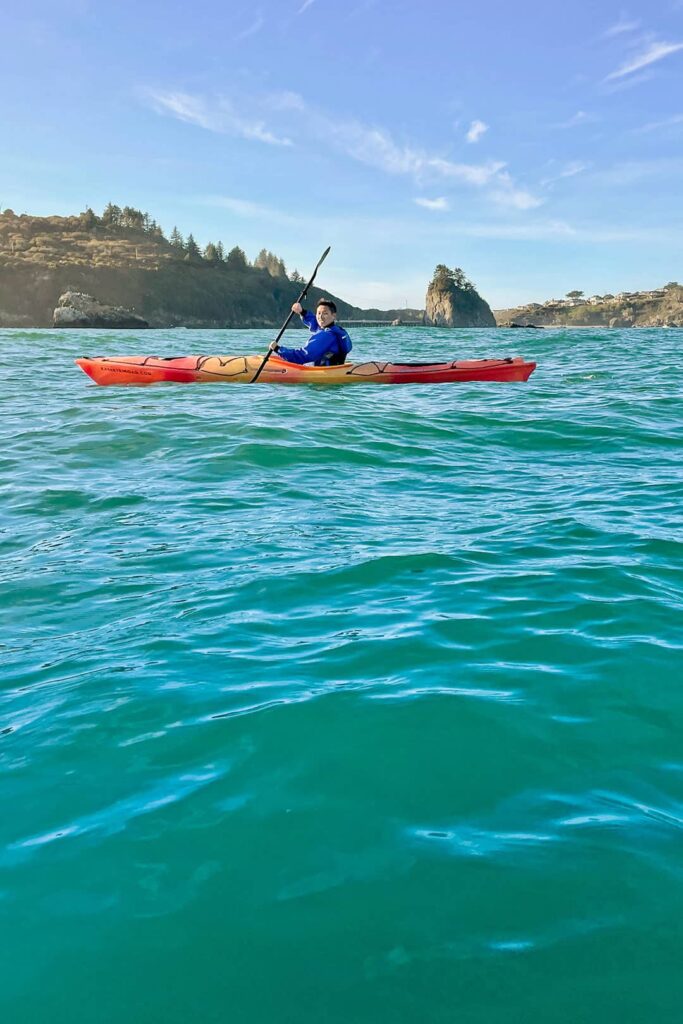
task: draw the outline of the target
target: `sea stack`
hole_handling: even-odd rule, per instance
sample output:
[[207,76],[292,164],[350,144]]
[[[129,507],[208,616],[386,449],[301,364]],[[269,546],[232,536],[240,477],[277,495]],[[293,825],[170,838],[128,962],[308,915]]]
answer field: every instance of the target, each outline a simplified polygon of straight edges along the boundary
[[450,269],[444,265],[438,265],[427,291],[425,317],[426,322],[434,326],[455,327],[471,327],[480,328],[496,326],[495,318],[488,304],[482,298],[460,268]]

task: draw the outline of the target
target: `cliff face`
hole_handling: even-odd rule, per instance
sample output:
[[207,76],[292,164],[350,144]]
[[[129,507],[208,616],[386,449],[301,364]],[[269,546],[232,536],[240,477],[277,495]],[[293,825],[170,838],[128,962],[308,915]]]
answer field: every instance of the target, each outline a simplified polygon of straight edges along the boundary
[[534,303],[510,309],[495,311],[497,323],[501,326],[529,324],[537,326],[589,326],[622,328],[631,327],[683,327],[683,286],[672,283],[663,288],[650,291],[598,297],[588,301],[569,302],[564,300],[552,300],[543,304]]
[[461,287],[452,280],[445,277],[441,279],[436,278],[430,284],[427,292],[425,317],[428,322],[436,326],[455,327],[496,327],[496,321],[490,308],[472,286]]

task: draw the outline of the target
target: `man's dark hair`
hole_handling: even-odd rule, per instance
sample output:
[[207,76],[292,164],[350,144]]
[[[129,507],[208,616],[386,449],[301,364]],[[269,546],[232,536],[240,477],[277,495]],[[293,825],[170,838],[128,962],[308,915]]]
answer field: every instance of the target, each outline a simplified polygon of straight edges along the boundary
[[316,305],[316,309],[321,306],[324,306],[330,309],[331,312],[337,314],[337,309],[336,305],[333,301],[326,298],[321,298]]

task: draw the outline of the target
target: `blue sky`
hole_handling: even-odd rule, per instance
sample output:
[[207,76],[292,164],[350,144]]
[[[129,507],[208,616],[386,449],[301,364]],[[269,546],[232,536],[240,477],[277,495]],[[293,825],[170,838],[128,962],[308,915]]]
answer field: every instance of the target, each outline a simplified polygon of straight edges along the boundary
[[683,177],[683,0],[655,3],[575,3],[415,0],[205,0],[183,1],[23,0],[0,10],[1,207],[36,214],[68,214],[90,206],[99,212],[108,201],[145,209],[169,232],[174,225],[203,245],[210,240],[241,245],[252,259],[264,245],[306,275],[328,243],[334,246],[320,283],[357,305],[382,307],[421,306],[435,264],[461,265],[493,307],[558,297],[577,287],[589,294],[646,288],[683,278],[681,181]]

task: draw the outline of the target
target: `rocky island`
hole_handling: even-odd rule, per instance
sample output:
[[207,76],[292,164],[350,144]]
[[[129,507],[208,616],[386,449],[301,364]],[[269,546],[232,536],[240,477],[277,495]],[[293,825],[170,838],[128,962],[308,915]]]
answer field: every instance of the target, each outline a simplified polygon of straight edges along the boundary
[[107,306],[99,302],[92,296],[78,292],[68,291],[59,298],[57,307],[53,313],[53,322],[55,327],[72,328],[76,327],[130,329],[143,329],[149,326],[148,322],[131,310],[118,306]]
[[433,326],[456,327],[496,327],[496,321],[489,306],[481,297],[472,283],[467,278],[461,268],[450,269],[442,264],[438,264],[426,295],[425,322]]

